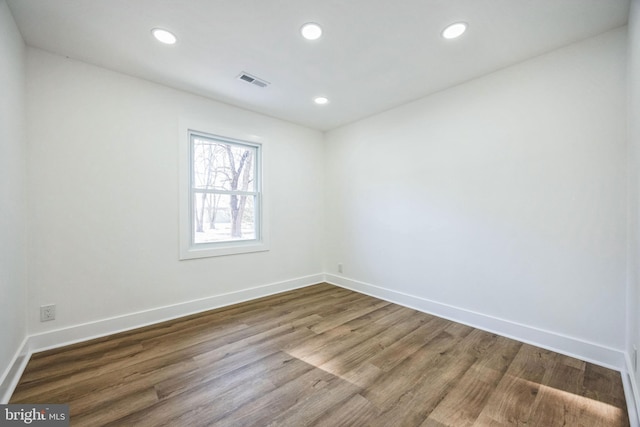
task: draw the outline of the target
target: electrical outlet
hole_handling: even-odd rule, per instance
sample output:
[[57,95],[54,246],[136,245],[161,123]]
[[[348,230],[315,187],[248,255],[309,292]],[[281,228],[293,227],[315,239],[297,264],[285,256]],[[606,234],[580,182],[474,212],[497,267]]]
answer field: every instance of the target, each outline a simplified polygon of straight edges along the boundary
[[56,307],[54,303],[50,305],[44,305],[40,307],[40,320],[41,322],[50,321],[55,319],[55,311]]
[[343,273],[343,266],[340,262],[337,266],[337,269],[339,273]]

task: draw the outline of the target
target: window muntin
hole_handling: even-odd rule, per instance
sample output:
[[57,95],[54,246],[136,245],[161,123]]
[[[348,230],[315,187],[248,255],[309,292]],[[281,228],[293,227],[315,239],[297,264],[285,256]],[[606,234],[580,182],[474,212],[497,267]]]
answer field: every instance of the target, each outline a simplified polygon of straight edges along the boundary
[[260,179],[261,145],[257,144],[191,131],[189,135],[190,153],[190,210],[191,232],[190,247],[202,249],[256,243],[261,240],[261,184]]

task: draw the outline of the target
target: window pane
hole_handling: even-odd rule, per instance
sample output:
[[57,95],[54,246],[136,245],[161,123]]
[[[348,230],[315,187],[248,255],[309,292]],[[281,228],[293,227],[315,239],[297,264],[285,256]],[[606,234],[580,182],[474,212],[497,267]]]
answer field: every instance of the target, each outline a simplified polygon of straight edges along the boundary
[[195,189],[211,189],[229,191],[255,191],[255,165],[257,149],[255,147],[232,144],[205,138],[192,136],[193,150],[193,184]]
[[255,196],[248,196],[202,193],[194,192],[194,235],[194,244],[243,240],[256,240],[256,229]]

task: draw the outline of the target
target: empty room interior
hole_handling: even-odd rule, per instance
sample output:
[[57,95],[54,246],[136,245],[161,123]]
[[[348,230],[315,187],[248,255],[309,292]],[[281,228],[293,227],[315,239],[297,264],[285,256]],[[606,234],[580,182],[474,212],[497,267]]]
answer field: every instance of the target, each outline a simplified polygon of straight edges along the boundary
[[457,426],[530,425],[639,426],[640,368],[640,0],[404,0],[400,2],[353,0],[214,1],[206,0],[0,0],[0,404],[67,404],[71,425],[198,425]]

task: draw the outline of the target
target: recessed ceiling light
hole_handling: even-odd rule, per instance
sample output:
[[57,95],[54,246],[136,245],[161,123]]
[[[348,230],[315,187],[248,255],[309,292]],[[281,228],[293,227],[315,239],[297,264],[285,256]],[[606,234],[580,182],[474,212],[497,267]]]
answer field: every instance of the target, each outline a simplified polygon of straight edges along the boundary
[[311,22],[305,24],[301,27],[300,31],[303,37],[308,40],[316,40],[320,38],[322,34],[322,29],[319,24]]
[[461,36],[465,32],[467,28],[467,24],[463,22],[458,22],[450,25],[445,28],[442,33],[442,37],[446,39],[454,39]]
[[154,28],[152,31],[153,36],[159,41],[165,44],[175,44],[177,40],[176,36],[172,33],[166,30],[158,28]]
[[318,97],[314,98],[314,102],[319,105],[324,105],[328,103],[329,102],[328,98],[324,97],[320,96],[322,97]]

